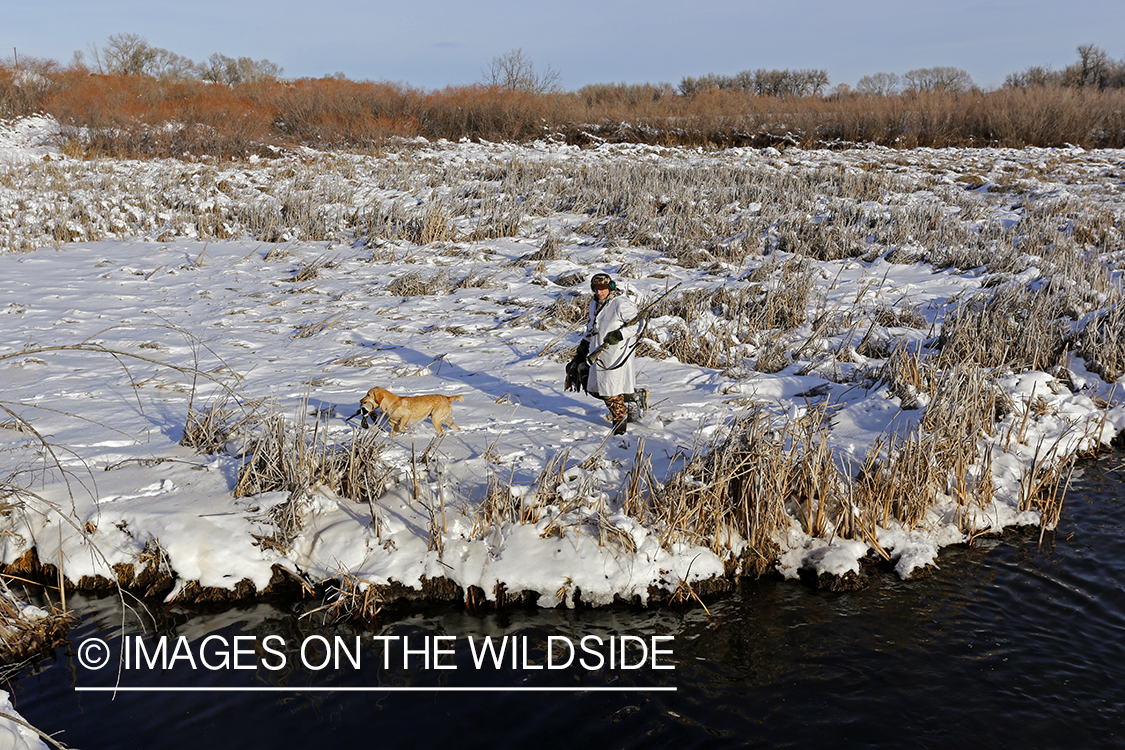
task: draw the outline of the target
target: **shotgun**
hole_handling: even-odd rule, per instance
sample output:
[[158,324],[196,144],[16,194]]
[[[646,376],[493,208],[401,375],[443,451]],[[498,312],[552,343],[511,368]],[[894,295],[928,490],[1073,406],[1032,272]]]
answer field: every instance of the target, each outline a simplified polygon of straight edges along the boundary
[[[677,284],[668,289],[643,307],[639,309],[637,315],[625,323],[622,328],[631,326],[647,318],[655,306],[667,297],[680,286],[684,282],[678,282]],[[597,361],[601,355],[610,345],[608,342],[604,342],[591,352],[586,358],[587,363],[593,366]]]

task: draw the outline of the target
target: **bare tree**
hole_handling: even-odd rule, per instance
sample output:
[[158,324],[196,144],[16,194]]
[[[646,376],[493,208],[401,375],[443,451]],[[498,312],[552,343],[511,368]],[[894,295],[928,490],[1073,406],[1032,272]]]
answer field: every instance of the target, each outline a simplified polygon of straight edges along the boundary
[[857,82],[856,91],[862,94],[872,96],[889,96],[899,92],[900,80],[898,74],[881,72],[865,76]]
[[970,76],[967,72],[960,68],[938,66],[931,68],[919,69],[908,71],[903,77],[906,84],[907,90],[915,92],[941,92],[958,94],[968,92],[974,85]]
[[[119,75],[145,75],[159,78],[198,79],[231,85],[278,79],[282,74],[282,68],[268,60],[253,60],[249,57],[231,58],[217,53],[211,56],[206,63],[197,64],[190,59],[164,49],[151,46],[144,37],[136,34],[116,34],[109,37],[101,50],[93,45],[91,52],[95,68],[103,73]],[[75,65],[84,63],[81,53],[75,52]]]
[[190,59],[161,48],[155,48],[147,73],[156,77],[163,78],[184,79],[197,77],[196,64]]
[[802,72],[805,74],[805,84],[811,94],[816,96],[820,96],[828,86],[830,82],[826,69],[810,69]]
[[733,76],[709,74],[700,78],[685,77],[680,84],[680,92],[687,95],[700,90],[715,89],[740,91],[749,95],[782,97],[793,96],[820,96],[829,83],[827,71],[822,69],[788,70],[773,70],[759,69],[754,71],[742,71]]
[[1079,61],[1067,67],[1063,73],[1064,83],[1069,86],[1105,88],[1113,64],[1108,55],[1104,50],[1092,44],[1084,44],[1078,46]]
[[1027,88],[1060,85],[1063,79],[1062,74],[1051,70],[1049,67],[1037,66],[1030,66],[1021,72],[1009,74],[1005,80],[1005,87],[1012,88]]
[[684,77],[681,81],[679,88],[681,93],[685,95],[689,95],[696,92],[713,88],[719,88],[717,77],[713,74],[709,74],[698,78],[692,77]]
[[95,46],[91,49],[96,66],[104,73],[120,75],[142,75],[147,73],[157,54],[156,50],[150,46],[145,38],[139,35],[130,33],[112,34],[107,40],[104,47],[100,50]]
[[248,57],[232,58],[216,53],[211,55],[207,62],[200,66],[199,76],[204,80],[233,86],[241,84],[275,80],[282,75],[282,68],[266,59],[255,61]]
[[549,66],[542,73],[535,70],[532,60],[520,49],[515,49],[503,55],[493,58],[488,68],[484,72],[484,84],[516,91],[521,91],[539,94],[557,92],[560,88],[560,74]]

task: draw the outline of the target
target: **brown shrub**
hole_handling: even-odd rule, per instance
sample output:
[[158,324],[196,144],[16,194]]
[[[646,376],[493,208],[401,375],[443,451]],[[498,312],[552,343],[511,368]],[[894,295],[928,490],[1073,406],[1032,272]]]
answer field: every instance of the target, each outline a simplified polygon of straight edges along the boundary
[[751,96],[738,90],[707,88],[682,96],[667,85],[590,85],[577,92],[540,94],[476,84],[428,92],[393,83],[356,82],[338,78],[272,81],[226,86],[188,79],[93,75],[83,68],[61,68],[54,62],[21,59],[20,66],[0,65],[0,116],[14,117],[44,111],[75,131],[87,128],[90,148],[118,156],[181,156],[184,152],[232,157],[264,150],[265,144],[307,143],[322,147],[369,148],[395,136],[512,141],[559,135],[574,143],[621,141],[674,145],[847,145],[866,142],[902,148],[925,146],[1059,146],[1070,142],[1085,147],[1125,147],[1125,91],[1043,87],[954,94],[936,92],[890,96],[841,95],[794,97]]
[[167,81],[140,76],[89,75],[79,71],[71,71],[57,77],[42,105],[66,128],[85,129],[85,146],[96,151],[126,157],[182,156],[185,152],[223,157],[246,155],[260,150],[270,137],[271,113],[258,108],[237,89],[194,81]]
[[550,129],[559,122],[558,114],[563,110],[561,97],[550,94],[536,94],[497,87],[477,86],[452,87],[425,95],[419,104],[419,117],[423,136],[458,140],[462,138],[518,141],[545,135],[545,129]]
[[360,83],[338,79],[303,79],[287,84],[269,84],[253,97],[258,106],[272,113],[275,136],[322,146],[368,146],[382,143],[390,136],[412,136],[418,134],[419,129],[416,113],[420,92],[389,83]]
[[14,65],[0,65],[0,117],[11,118],[29,115],[41,110],[44,97],[50,86],[52,76],[58,73],[58,65],[51,61],[28,58],[21,58],[18,68]]

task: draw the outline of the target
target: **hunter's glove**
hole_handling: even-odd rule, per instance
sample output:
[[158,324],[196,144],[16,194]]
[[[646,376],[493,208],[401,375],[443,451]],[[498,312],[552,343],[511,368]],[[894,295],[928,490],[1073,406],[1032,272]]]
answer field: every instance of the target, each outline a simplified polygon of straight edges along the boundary
[[623,339],[622,330],[618,329],[613,331],[612,331],[606,335],[605,342],[610,345],[618,345]]

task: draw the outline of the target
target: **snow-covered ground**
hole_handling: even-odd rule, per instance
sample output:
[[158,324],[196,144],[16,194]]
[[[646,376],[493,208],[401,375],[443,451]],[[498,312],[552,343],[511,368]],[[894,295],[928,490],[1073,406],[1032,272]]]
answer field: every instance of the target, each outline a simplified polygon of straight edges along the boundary
[[0,690],[0,745],[11,750],[47,750],[48,746],[37,732],[30,727],[11,704],[9,695],[6,691]]
[[[645,241],[619,242],[592,228],[582,205],[537,204],[519,214],[519,231],[480,233],[496,181],[463,182],[466,175],[540,164],[545,182],[618,162],[660,168],[899,174],[919,188],[862,206],[874,218],[900,205],[940,206],[938,213],[974,210],[967,231],[1016,226],[1031,200],[1085,201],[1120,218],[1125,153],[1073,150],[698,151],[610,145],[584,150],[559,144],[413,143],[372,156],[327,155],[305,150],[254,163],[75,161],[59,153],[54,123],[40,119],[0,125],[0,233],[10,247],[39,247],[0,255],[1,472],[8,485],[25,488],[3,513],[0,558],[9,564],[34,547],[41,563],[62,564],[67,579],[112,578],[117,564],[157,565],[176,578],[171,597],[190,585],[230,589],[244,579],[263,590],[279,566],[314,584],[333,578],[414,588],[441,577],[494,598],[502,591],[538,593],[539,604],[608,603],[721,576],[728,556],[707,540],[661,542],[661,529],[622,512],[622,499],[637,463],[649,463],[655,484],[683,468],[685,455],[708,450],[748,408],[761,409],[780,425],[797,422],[817,408],[831,415],[825,434],[838,464],[858,467],[881,438],[916,433],[926,408],[903,409],[902,396],[874,377],[884,361],[853,351],[877,310],[916,321],[879,329],[892,340],[916,347],[933,337],[956,301],[996,283],[998,273],[887,257],[934,249],[938,236],[912,236],[859,257],[813,262],[807,320],[771,341],[746,341],[725,333],[719,314],[688,323],[669,314],[650,321],[647,335],[657,350],[679,329],[753,361],[773,343],[793,360],[773,373],[745,365],[708,368],[671,358],[639,357],[637,382],[651,391],[649,413],[623,437],[610,437],[601,402],[563,389],[563,366],[584,325],[551,314],[560,300],[579,308],[589,274],[609,270],[643,302],[682,282],[684,291],[760,284],[752,274],[795,257],[791,245],[736,261],[676,262]],[[1108,441],[1125,428],[1123,392],[1071,356],[1065,383],[1058,372],[1000,373],[996,379],[1013,406],[980,441],[994,484],[992,499],[969,508],[945,494],[920,523],[879,525],[876,538],[903,576],[935,562],[939,549],[982,531],[1039,523],[1039,513],[1020,508],[1021,480],[1049,448],[1054,462]],[[223,404],[239,415],[276,413],[305,428],[315,444],[347,447],[356,432],[358,399],[376,384],[401,394],[462,394],[453,416],[462,429],[438,439],[427,421],[398,436],[381,434],[388,490],[373,503],[354,503],[316,485],[294,505],[300,520],[280,545],[276,509],[291,497],[284,491],[234,496],[252,430],[210,456],[180,445],[189,409]],[[828,534],[812,538],[794,514],[779,538],[778,571],[794,578],[802,567],[839,575],[855,570],[872,545]],[[354,215],[365,207],[394,205],[403,217],[419,217],[439,199],[476,201],[476,213],[448,211],[454,237],[418,244],[408,239],[359,239]],[[489,492],[527,500],[538,486],[553,493],[528,522],[484,520],[479,508]],[[1109,268],[1104,307],[1120,299],[1122,239],[1113,228],[1088,249]],[[293,224],[247,227],[276,207]],[[318,234],[312,239],[293,216],[311,210]],[[759,206],[717,207],[737,219],[763,211]],[[959,195],[960,207],[941,201],[944,188]],[[1009,278],[1036,279],[1035,263]],[[222,225],[201,234],[208,214]]]

